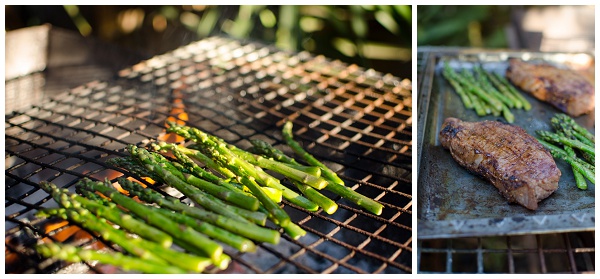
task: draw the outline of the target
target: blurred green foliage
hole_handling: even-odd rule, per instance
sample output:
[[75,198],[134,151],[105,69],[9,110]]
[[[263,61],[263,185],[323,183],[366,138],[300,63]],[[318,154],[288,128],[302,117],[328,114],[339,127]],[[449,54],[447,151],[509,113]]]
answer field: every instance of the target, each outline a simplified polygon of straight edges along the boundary
[[432,5],[430,6],[417,6],[417,12],[418,16],[417,21],[417,45],[422,46],[426,45],[433,46],[459,46],[472,47],[505,48],[508,46],[505,30],[510,20],[511,6],[440,6]]
[[[171,21],[179,20],[190,30],[195,32],[201,37],[224,34],[241,39],[251,38],[274,44],[280,48],[293,51],[305,50],[323,54],[329,57],[344,57],[357,62],[367,59],[411,60],[411,6],[383,6],[379,5],[361,6],[256,6],[207,6],[196,9],[178,9],[172,6],[161,8],[160,13]],[[189,17],[196,17],[196,20],[182,20]]]
[[[220,35],[243,39],[249,39],[275,45],[281,49],[293,51],[306,51],[370,68],[377,68],[377,64],[387,63],[387,68],[377,70],[394,73],[393,62],[397,68],[400,62],[409,66],[406,73],[410,73],[412,38],[412,13],[411,6],[393,6],[371,5],[347,6],[327,6],[301,5],[287,6],[244,5],[240,6],[222,5],[168,5],[164,6],[9,6],[5,8],[7,16],[7,30],[10,30],[15,18],[20,16],[22,25],[34,25],[48,22],[56,26],[74,29],[83,35],[95,37],[136,49],[140,49],[149,54],[158,54],[199,39],[209,36]],[[65,17],[69,22],[57,21],[54,17]]]

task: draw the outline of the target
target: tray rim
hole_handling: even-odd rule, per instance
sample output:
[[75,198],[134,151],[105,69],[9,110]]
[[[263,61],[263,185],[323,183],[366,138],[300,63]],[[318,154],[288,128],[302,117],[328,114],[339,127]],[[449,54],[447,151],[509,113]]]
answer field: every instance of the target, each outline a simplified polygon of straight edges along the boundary
[[[418,211],[422,208],[417,204],[416,224],[417,240],[454,238],[459,237],[482,237],[497,236],[520,235],[536,233],[556,233],[580,231],[595,231],[595,208],[585,209],[575,213],[569,213],[535,216],[509,216],[494,218],[479,218],[456,220],[424,220],[419,217]],[[541,52],[517,50],[454,47],[425,47],[418,49],[426,58],[421,75],[421,80],[416,83],[419,84],[417,99],[418,104],[417,123],[418,130],[417,137],[417,192],[420,185],[418,181],[422,155],[422,146],[430,107],[428,103],[431,99],[433,83],[437,64],[440,58],[447,56],[486,56],[490,54],[509,57],[520,57],[527,55],[538,58],[542,58],[547,55],[586,55],[595,61],[595,54],[591,52]]]

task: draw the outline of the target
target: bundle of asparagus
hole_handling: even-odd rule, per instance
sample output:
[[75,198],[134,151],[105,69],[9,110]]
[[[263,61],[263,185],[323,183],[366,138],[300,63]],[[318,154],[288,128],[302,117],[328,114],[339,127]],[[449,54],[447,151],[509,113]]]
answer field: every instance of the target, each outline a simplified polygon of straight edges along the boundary
[[[166,150],[177,151],[181,154],[191,156],[220,173],[231,181],[236,181],[248,189],[268,208],[270,202],[260,193],[266,188],[280,190],[283,198],[296,205],[310,211],[316,211],[319,207],[329,214],[333,214],[337,209],[336,203],[318,191],[324,189],[330,191],[377,215],[381,214],[383,206],[379,203],[345,186],[343,181],[330,169],[307,152],[293,139],[292,130],[292,123],[288,121],[283,125],[282,134],[286,142],[298,156],[311,166],[305,166],[288,157],[265,142],[253,141],[254,148],[252,152],[243,150],[225,142],[221,139],[193,127],[179,125],[173,122],[169,122],[168,132],[174,132],[186,139],[195,142],[191,149],[171,144],[160,143],[155,145],[155,150]],[[263,168],[280,174],[290,180],[295,187],[299,190],[300,194],[286,187],[277,179],[263,170]],[[183,163],[185,159],[176,153],[178,160]],[[280,214],[282,219],[277,221],[286,223],[284,215]],[[268,212],[275,217],[277,212]],[[272,211],[277,209],[271,206]]]
[[473,71],[476,75],[464,68],[459,74],[449,66],[448,61],[445,60],[442,74],[455,90],[466,108],[475,110],[478,116],[482,116],[492,114],[496,116],[502,115],[509,123],[514,123],[514,116],[510,109],[514,108],[518,109],[531,110],[531,105],[523,95],[503,76],[496,73],[485,71],[481,65],[476,65]]
[[[93,260],[150,273],[167,273],[200,272],[211,264],[225,270],[231,259],[223,251],[222,243],[243,252],[253,252],[256,248],[255,242],[278,244],[281,236],[279,231],[265,227],[267,218],[281,228],[293,239],[297,239],[307,233],[301,227],[291,221],[288,215],[279,205],[283,198],[292,203],[309,211],[316,211],[320,208],[332,215],[338,208],[337,204],[318,191],[325,189],[345,198],[375,214],[381,214],[383,206],[343,185],[343,181],[332,171],[308,153],[293,139],[291,121],[285,124],[282,132],[286,141],[299,156],[310,165],[304,166],[263,141],[252,141],[254,147],[253,152],[242,150],[198,129],[170,123],[167,132],[174,132],[195,143],[191,148],[164,142],[155,142],[150,150],[131,145],[127,147],[130,156],[110,159],[108,163],[133,173],[140,177],[171,186],[196,203],[199,207],[190,206],[171,196],[165,196],[130,179],[123,177],[117,179],[122,191],[117,190],[110,181],[95,181],[85,178],[78,182],[76,188],[78,194],[71,194],[46,181],[39,184],[63,207],[58,209],[44,209],[37,213],[41,217],[57,216],[73,222],[97,234],[102,238],[119,246],[128,255],[115,251],[109,255],[61,244],[44,243],[37,247],[41,255],[70,261]],[[288,188],[263,168],[278,173],[290,180],[300,193]],[[187,251],[183,253],[170,248],[173,243]],[[197,162],[221,175],[220,176],[201,167]],[[174,158],[166,157],[161,153],[169,151]]]
[[[75,194],[71,194],[65,189],[61,189],[52,183],[40,182],[41,188],[50,194],[63,208],[42,209],[36,214],[40,217],[59,217],[72,222],[96,234],[106,241],[116,244],[129,256],[119,252],[111,253],[113,259],[121,258],[125,261],[112,261],[101,253],[89,252],[73,248],[69,245],[56,245],[46,243],[37,246],[38,250],[43,256],[62,259],[70,261],[93,260],[122,267],[127,270],[132,269],[144,272],[175,273],[183,273],[191,271],[200,272],[215,261],[205,255],[194,255],[180,252],[170,248],[176,237],[178,243],[190,235],[176,234],[174,236],[165,232],[162,225],[158,227],[142,222],[131,214],[113,205],[97,201]],[[227,264],[227,258],[216,249],[215,258],[222,264]],[[134,262],[145,261],[147,265],[132,264],[130,260],[135,258]],[[80,184],[96,184],[89,180],[81,180]],[[132,200],[124,202],[146,207]],[[154,218],[157,214],[148,214],[147,218]],[[121,229],[114,228],[113,224],[119,225]],[[68,249],[56,249],[64,246]],[[149,270],[147,266],[156,266]],[[196,240],[188,240],[194,243]]]
[[572,118],[565,114],[559,113],[554,116],[551,120],[551,124],[556,133],[540,130],[536,131],[539,137],[538,140],[555,158],[564,160],[569,163],[572,167],[577,187],[583,190],[587,189],[587,184],[586,179],[595,184],[595,137],[586,129],[575,122]]

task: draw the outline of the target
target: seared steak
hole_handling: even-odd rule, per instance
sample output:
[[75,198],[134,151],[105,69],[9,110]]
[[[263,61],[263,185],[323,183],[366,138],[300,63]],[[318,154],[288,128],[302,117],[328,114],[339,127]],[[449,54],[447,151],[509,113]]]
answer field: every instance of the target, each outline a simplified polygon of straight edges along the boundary
[[547,64],[536,64],[528,63],[518,59],[511,59],[506,74],[507,78],[520,88],[536,97],[538,99],[549,103],[564,112],[572,116],[577,116],[591,112],[594,108],[594,100],[595,92],[594,87],[586,78],[575,71],[567,69],[560,69],[554,66]]
[[515,202],[529,209],[534,210],[538,208],[538,202],[546,198],[557,189],[561,173],[550,153],[533,137],[520,127],[495,121],[465,122],[455,118],[446,118],[443,124],[439,136],[440,141],[443,147],[449,150],[453,158],[463,167],[471,172],[479,175],[491,182],[509,202]]

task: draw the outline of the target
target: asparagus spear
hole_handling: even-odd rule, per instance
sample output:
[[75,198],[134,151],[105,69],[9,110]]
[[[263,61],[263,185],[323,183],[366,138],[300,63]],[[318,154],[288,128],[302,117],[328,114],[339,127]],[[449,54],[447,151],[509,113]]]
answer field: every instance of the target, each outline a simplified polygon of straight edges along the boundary
[[97,191],[108,197],[114,202],[125,208],[140,218],[144,220],[149,224],[158,228],[168,233],[173,237],[198,248],[202,251],[215,262],[219,259],[224,249],[217,243],[211,240],[202,234],[187,226],[182,226],[160,214],[157,214],[144,205],[139,203],[132,199],[120,193],[115,189],[108,186],[101,182],[94,182],[86,178],[80,180],[77,186],[90,191]]
[[[217,212],[228,211],[233,215],[229,216],[234,218],[233,213],[238,214],[249,220],[250,220],[260,225],[264,225],[267,217],[264,213],[249,211],[243,208],[234,207],[227,204],[224,204],[214,200],[212,196],[208,195],[202,195],[202,193],[198,193],[206,203],[205,206],[209,203],[209,208],[214,208]],[[152,176],[153,180],[158,181],[166,182],[154,172],[149,170],[137,160],[136,160],[133,155],[123,160],[118,160],[122,162],[128,162],[125,164],[121,164],[120,167],[130,167],[137,170],[138,175],[143,176]],[[201,184],[206,182],[200,181],[195,177],[186,176],[185,174],[181,173],[174,168],[170,168],[171,171],[175,170],[179,179],[184,180],[179,182],[184,184],[189,181],[192,184]],[[254,210],[258,207],[256,198],[252,197],[249,204],[242,205],[246,208],[249,208]],[[162,158],[158,163],[163,163],[167,166],[175,165],[177,169],[184,169],[176,163],[172,164],[161,156],[160,157],[154,156],[154,158]],[[235,193],[247,195],[242,190],[235,189]],[[219,204],[225,207],[223,210],[217,210]],[[195,192],[194,188],[190,188],[190,191]],[[230,183],[226,183],[229,185],[234,185]],[[269,193],[276,196],[277,195],[276,194]]]
[[592,155],[595,155],[595,151],[593,146],[590,146],[581,142],[577,140],[570,139],[564,136],[559,135],[548,131],[543,131],[539,130],[541,131],[537,131],[538,135],[544,139],[545,140],[569,146],[583,151],[588,153]]
[[40,217],[45,217],[56,216],[66,220],[70,220],[78,225],[91,231],[97,232],[99,236],[108,241],[118,245],[131,254],[150,262],[162,265],[170,264],[186,270],[201,272],[212,263],[211,259],[192,255],[166,248],[154,242],[141,238],[133,238],[127,235],[121,230],[115,228],[104,220],[95,216],[85,209],[81,208],[70,207],[68,208],[45,209],[37,212],[36,215]]
[[226,201],[241,208],[243,208],[252,211],[256,211],[258,208],[260,203],[255,197],[231,190],[227,188],[219,186],[205,180],[199,178],[191,174],[184,174],[184,180],[190,184],[195,186],[204,191],[224,201]]
[[98,195],[87,191],[83,191],[82,195],[88,198],[87,199],[74,194],[69,198],[81,204],[81,206],[98,216],[104,218],[109,221],[132,233],[136,234],[147,239],[158,243],[164,247],[170,247],[172,243],[172,237],[168,234],[135,218],[131,215],[117,208],[115,204],[106,202],[104,203],[99,202]]
[[[470,83],[473,88],[481,90],[484,92],[488,93],[490,100],[484,99],[490,107],[491,112],[495,116],[499,116],[501,113],[505,119],[510,123],[514,123],[514,116],[508,107],[514,107],[514,103],[511,100],[495,90],[492,86],[486,88],[486,83],[481,80],[482,79],[477,80],[467,69],[463,70],[463,74]],[[489,101],[499,101],[499,106],[491,102]]]
[[[578,169],[577,167],[573,166],[572,165],[572,169],[576,183],[576,185],[579,189],[586,190],[587,188],[587,183],[583,175]],[[575,158],[577,157],[575,152],[572,147],[564,145],[564,149],[569,157]]]
[[252,252],[256,251],[256,247],[254,243],[248,239],[215,226],[207,222],[201,221],[194,218],[161,208],[152,208],[152,210],[167,217],[176,222],[190,227],[214,239],[230,246],[242,252]]
[[268,197],[252,177],[244,176],[246,175],[241,174],[241,178],[243,183],[247,186],[262,203],[270,214],[275,218],[280,226],[284,227],[291,222],[289,215]]
[[590,165],[584,161],[580,159],[569,156],[565,151],[542,139],[537,139],[545,148],[549,150],[553,157],[564,160],[570,164],[574,167],[586,177],[590,181],[595,184],[595,176],[594,171],[595,173],[594,167]]
[[324,211],[329,214],[332,214],[336,212],[338,208],[338,206],[336,203],[313,188],[300,182],[296,181],[291,181],[294,186],[307,197],[312,201],[316,203],[319,207],[323,208]]
[[503,117],[507,120],[508,123],[513,123],[515,119],[514,116],[507,106],[503,104],[502,107],[502,113]]
[[452,76],[451,69],[448,64],[446,60],[444,64],[444,69],[442,72],[442,74],[455,90],[461,99],[463,103],[464,106],[469,109],[474,108],[474,106],[467,92],[465,92],[463,88],[461,86]]
[[[572,124],[568,123],[572,120],[569,116],[562,114],[556,114],[551,120],[551,124],[554,129],[560,133],[562,133],[568,138],[572,139],[577,140],[591,147],[594,147],[595,143],[580,133],[576,131],[572,128]],[[582,152],[582,157],[587,161],[593,165],[595,165],[595,156],[590,154],[586,152]]]
[[[189,158],[174,148],[173,150],[174,154],[177,153],[179,161],[183,164],[177,164],[171,163],[177,170],[176,175],[182,180],[222,200],[251,211],[257,211],[260,202],[254,197],[244,193],[232,185],[227,183],[224,187],[210,181],[220,180],[213,175],[203,170],[198,166]],[[154,156],[162,161],[162,157]]]
[[[199,172],[194,172],[189,175],[183,175],[179,178],[201,189],[214,196],[243,208],[254,211],[258,208],[259,204],[257,199],[249,195],[244,194],[244,192],[236,188],[230,183],[223,182],[218,184],[220,186],[224,186],[227,190],[222,189],[211,183],[203,180],[193,175],[194,174],[199,174]],[[163,181],[160,177],[154,173],[148,170],[137,162],[133,157],[118,157],[109,159],[107,162],[115,166],[126,169],[142,177],[149,177],[155,181]],[[204,171],[205,178],[207,174],[213,175],[205,171]],[[204,175],[201,172],[200,175]]]
[[242,179],[242,183],[244,183],[269,211],[275,218],[282,218],[278,221],[283,226],[289,222],[289,216],[275,203],[268,197],[260,187],[256,187],[258,182],[262,185],[282,190],[282,195],[289,201],[308,210],[316,210],[317,205],[281,184],[279,181],[261,170],[257,170],[253,165],[235,155],[219,140],[195,128],[177,125],[176,123],[170,122],[170,127],[166,130],[169,132],[174,132],[201,145],[202,151],[222,167],[226,167]]
[[[258,154],[262,154],[267,157],[280,162],[285,163],[291,166],[301,166],[296,160],[286,155],[280,150],[275,148],[266,142],[259,140],[251,140],[253,147],[253,151]],[[326,212],[329,214],[333,214],[338,208],[337,204],[333,201],[320,193],[314,189],[296,181],[291,182],[306,196],[311,200],[321,207]]]
[[[216,146],[220,147],[220,150],[212,148],[205,142],[204,146],[198,146],[199,149],[203,149],[207,153],[211,153],[214,158],[219,158],[219,162],[222,166],[226,166],[236,174],[238,180],[242,181],[241,177],[248,175],[252,177],[260,185],[265,185],[261,189],[266,192],[268,188],[279,190],[284,198],[292,203],[310,211],[316,211],[319,207],[311,201],[293,191],[280,183],[280,181],[264,171],[259,167],[254,165],[242,158],[236,155],[233,151],[228,148],[226,143],[219,139],[202,132],[194,128],[189,129],[195,137],[206,135],[208,140]],[[234,163],[228,162],[224,159],[231,158]],[[316,183],[322,183],[319,179]]]
[[118,179],[121,187],[129,192],[131,196],[136,196],[140,199],[149,203],[154,203],[160,206],[200,220],[213,224],[238,235],[257,241],[278,244],[280,239],[280,235],[277,231],[261,227],[249,222],[243,222],[210,212],[197,207],[192,207],[180,202],[178,199],[171,197],[165,197],[153,190],[146,188],[135,182],[122,178]]
[[164,232],[136,219],[117,208],[112,208],[84,198],[75,194],[71,194],[65,189],[60,189],[53,184],[44,181],[40,183],[40,188],[52,195],[53,198],[65,208],[74,207],[83,207],[100,217],[104,218],[118,225],[124,229],[130,232],[158,243],[164,247],[170,247],[173,241],[172,237]]
[[[185,170],[177,166],[182,172],[186,171],[220,186],[225,187],[233,191],[249,195],[253,195],[245,191],[243,185],[230,181],[238,178],[229,169],[220,167],[213,161],[198,150],[196,150],[172,144],[160,142],[157,144],[153,144],[154,149],[159,151],[171,150],[178,160],[186,168]],[[282,192],[281,190],[268,187],[262,187],[266,194],[274,201],[278,203],[282,201]],[[222,179],[198,166],[192,159],[191,156],[206,164],[206,166],[219,172],[227,178],[227,181]]]
[[465,88],[467,90],[475,94],[495,109],[499,111],[502,109],[502,102],[486,92],[477,85],[474,78],[468,70],[464,69],[461,73],[456,75],[455,77]]
[[591,142],[595,142],[595,138],[593,134],[592,134],[586,129],[577,123],[572,118],[567,115],[562,113],[557,113],[554,117],[557,121],[561,122],[567,127],[589,139]]
[[[251,241],[238,235],[229,232],[213,225],[207,222],[200,221],[190,217],[161,208],[148,207],[149,209],[166,216],[174,221],[191,227],[197,231],[243,252],[254,251],[256,248]],[[108,201],[95,193],[87,191],[82,192],[90,199],[100,202],[104,202],[115,205],[113,203]],[[125,184],[128,180],[122,177],[118,179],[120,184]]]
[[491,85],[490,81],[488,80],[484,70],[480,65],[476,65],[478,66],[474,66],[474,70],[478,75],[476,80],[476,84],[477,84],[484,90],[499,100],[503,103],[510,108],[514,108],[516,105],[510,97],[499,92],[495,87]]
[[141,165],[133,157],[129,156],[127,157],[115,157],[107,160],[106,163],[111,165],[128,171],[140,177],[148,177],[155,181],[161,181],[161,178],[152,172],[149,171]]
[[344,181],[337,176],[337,174],[330,169],[324,164],[318,160],[309,153],[302,148],[298,142],[293,139],[293,135],[292,128],[293,125],[291,121],[287,121],[284,125],[282,129],[282,133],[283,137],[288,145],[294,150],[294,152],[304,159],[307,163],[311,165],[320,167],[322,171],[322,176],[327,179],[332,181],[338,184],[344,185]]
[[523,108],[527,111],[531,109],[531,105],[529,102],[505,77],[497,73],[493,73],[493,77],[506,86],[507,89],[522,102],[523,106]]
[[[70,210],[68,215],[65,213],[60,217],[66,220],[71,220],[76,223],[79,224],[88,229],[98,233],[100,237],[101,237],[107,241],[112,242],[122,247],[126,251],[136,256],[146,260],[158,263],[166,263],[166,261],[147,249],[138,247],[135,243],[131,242],[130,239],[123,234],[110,234],[111,230],[104,227],[98,222],[89,221],[89,216],[93,215],[87,211],[80,211],[80,213],[74,210]],[[73,202],[67,198],[62,201],[57,200],[62,206],[71,209],[79,207],[76,202]],[[36,216],[42,217],[46,217],[55,212],[43,211],[39,211]],[[61,197],[61,194],[53,193],[53,196],[57,195]],[[58,197],[54,197],[55,201]]]
[[482,116],[491,113],[491,109],[486,107],[486,103],[482,100],[475,94],[471,92],[461,85],[460,81],[461,77],[451,68],[447,62],[445,62],[444,67],[443,75],[449,80],[455,89],[455,90],[464,92],[464,93],[469,99],[477,115]]
[[120,267],[126,270],[136,270],[146,273],[169,274],[187,273],[182,269],[174,266],[149,262],[142,259],[124,255],[124,254],[117,252],[105,253],[79,248],[72,245],[59,244],[55,243],[44,243],[36,246],[36,249],[43,257],[59,259],[71,262],[90,261],[97,261],[104,264],[108,264]]
[[[290,217],[282,216],[278,217],[271,214],[269,216],[274,223],[282,227],[287,234],[294,239],[298,239],[300,237],[305,235],[306,231],[301,228],[297,225],[291,222],[284,222],[283,225],[280,221],[282,217],[284,220]],[[256,176],[263,180],[273,182],[275,180],[263,172],[257,170]],[[243,175],[240,179],[245,182],[246,185],[250,187],[258,187],[255,181]],[[230,168],[234,169],[238,173],[243,173],[243,170],[241,170],[235,166],[229,165]],[[191,150],[186,151],[183,147],[182,150],[187,154],[197,154],[200,152],[190,152]],[[310,210],[314,210],[310,204],[304,204],[303,207]],[[212,137],[214,141],[222,144],[226,144],[222,140]],[[215,162],[211,159],[203,155],[201,158],[204,160],[209,160],[214,164]],[[192,139],[191,135],[187,134],[188,138]],[[187,131],[180,133],[184,134],[188,132]],[[224,167],[218,166],[219,169]],[[249,166],[247,169],[252,170]],[[254,192],[258,191],[256,188]],[[297,169],[303,169],[302,167]],[[276,183],[280,183],[277,180]],[[270,212],[268,211],[265,209],[266,212]]]
[[[245,193],[242,186],[232,183],[227,182],[210,172],[204,169],[195,163],[188,155],[189,154],[201,153],[195,150],[191,150],[182,146],[180,146],[163,142],[158,143],[153,145],[154,150],[170,150],[180,163],[192,174],[198,177],[206,180],[215,184],[241,193]],[[217,168],[216,164],[208,158],[205,158],[212,162],[213,166],[208,166],[214,169]],[[233,175],[229,177],[233,177]]]
[[187,148],[173,144],[169,144],[160,142],[158,146],[161,150],[181,151],[181,153],[186,155],[203,163],[209,168],[217,171],[227,178],[233,178],[237,176],[226,167],[223,167],[218,164],[198,150]]
[[[309,200],[301,196],[279,183],[279,181],[261,170],[255,170],[253,166],[231,154],[225,153],[226,157],[221,157],[222,161],[217,163],[213,159],[219,158],[219,150],[208,150],[207,152],[218,157],[210,158],[198,150],[194,151],[187,149],[180,149],[187,155],[193,156],[201,160],[204,160],[211,165],[218,171],[227,177],[232,178],[239,179],[239,173],[248,173],[248,175],[254,176],[256,180],[265,186],[260,188],[271,200],[277,203],[281,201],[281,196],[285,197],[289,201],[308,210],[316,211],[317,205],[313,203]],[[196,142],[198,141],[195,135],[190,135],[190,127],[180,126],[172,126],[177,124],[172,123],[170,132],[178,133],[179,135]],[[198,132],[203,133],[208,141],[218,145],[224,145],[221,140],[204,133],[196,129],[192,129]],[[227,158],[232,158],[236,161],[233,165],[223,160]],[[225,152],[230,152],[224,147],[222,147]],[[202,149],[202,146],[198,146],[198,149]],[[235,169],[237,173],[232,172]]]
[[489,113],[488,111],[487,113],[485,106],[486,104],[475,95],[473,94],[469,94],[469,98],[470,97],[477,115],[479,116],[483,116]]
[[[296,175],[303,175],[308,174],[316,177],[320,177],[322,172],[320,167],[316,166],[307,166],[296,164],[291,164],[284,162],[280,162],[276,159],[276,164],[272,167],[274,171],[282,173],[282,171],[277,169],[277,166],[283,166],[278,163],[285,163],[284,168],[293,168],[292,172],[296,172]],[[221,139],[213,137],[213,139],[218,140],[227,146],[233,152],[240,157],[245,158],[249,157],[251,155],[256,155],[251,152],[240,149],[233,145],[228,144]],[[191,145],[190,149],[198,151],[198,150],[203,149],[197,145]],[[252,161],[257,159],[250,159],[247,161]],[[286,175],[285,169],[282,174]],[[314,179],[313,177],[308,179]],[[266,166],[262,168],[267,168]],[[318,183],[323,183],[322,181]]]
[[[193,254],[202,256],[205,254],[203,251],[196,247],[185,242],[181,241],[178,239],[174,239],[175,244],[184,249],[188,252]],[[216,260],[212,260],[214,264],[218,269],[223,270],[227,269],[227,268],[231,262],[231,257],[224,253],[220,255],[220,257]]]
[[306,231],[296,224],[292,222],[289,223],[289,224],[283,227],[284,230],[291,238],[296,240],[305,235],[306,235]]
[[[381,214],[383,206],[375,201],[367,197],[356,192],[350,188],[336,183],[332,181],[330,181],[325,189],[330,191],[340,196],[345,198],[358,205],[377,215]],[[267,154],[277,154],[271,158],[273,158],[290,164],[294,164],[298,165],[300,164],[290,157],[289,157],[266,142],[256,140],[252,142],[252,143],[255,148],[256,153],[263,154],[270,156]]]
[[[138,159],[149,170],[154,172],[161,177],[164,182],[180,191],[186,196],[203,207],[209,210],[236,220],[240,222],[248,222],[250,221],[264,223],[264,214],[257,212],[245,211],[234,206],[230,206],[215,198],[211,198],[211,196],[190,185],[181,179],[183,175],[171,164],[159,154],[153,154],[157,156],[153,156],[146,150],[130,144],[129,149],[130,154]],[[263,217],[255,216],[259,214]]]
[[106,219],[126,230],[130,232],[158,243],[164,247],[170,247],[173,242],[173,237],[162,231],[136,219],[132,216],[113,206],[108,206],[98,202],[97,201],[84,198],[75,194],[69,194],[65,188],[61,190],[51,185],[53,184],[42,183],[41,186],[46,192],[51,193],[56,190],[60,191],[52,195],[60,195],[61,199],[69,201],[85,208],[98,216]]
[[301,165],[293,158],[288,156],[280,150],[274,147],[268,143],[261,140],[255,139],[250,141],[253,146],[252,151],[256,154],[260,154],[264,155],[269,158],[272,158],[280,162],[286,163],[290,165]]
[[573,131],[572,133],[575,138],[580,141],[588,145],[593,146],[596,144],[591,140],[580,133],[576,131]]
[[302,183],[310,186],[314,188],[319,190],[324,188],[328,185],[325,179],[315,176],[299,170],[290,166],[277,161],[267,159],[261,156],[255,155],[245,151],[241,150],[234,146],[228,144],[228,147],[234,154],[243,159],[262,168],[266,168],[279,173],[291,179]]
[[[224,203],[218,199],[211,195],[207,194],[206,197],[210,200],[218,203],[227,208],[231,211],[241,216],[246,219],[255,223],[259,225],[264,225],[267,218],[267,214],[261,212],[240,207],[234,204]],[[189,174],[181,172],[180,169],[185,169],[182,165],[177,162],[171,162],[164,157],[159,154],[153,153],[149,154],[154,157],[156,161],[163,165],[165,170],[166,170],[173,174],[177,177],[184,180],[184,182],[187,182]],[[258,207],[255,205],[245,206],[258,209],[260,205],[260,201]],[[250,195],[242,194],[253,198],[253,201],[257,201],[256,197]],[[238,192],[237,195],[243,195]],[[191,182],[187,184],[192,185]]]
[[514,104],[514,107],[519,109],[524,108],[524,106],[523,101],[519,97],[509,90],[507,86],[497,79],[495,75],[491,73],[486,71],[480,66],[481,70],[481,75],[485,77],[492,87],[497,89],[504,95],[511,99]]
[[584,152],[581,153],[581,154],[584,159],[585,160],[589,163],[593,165],[595,165],[595,156],[592,156],[591,154]]

